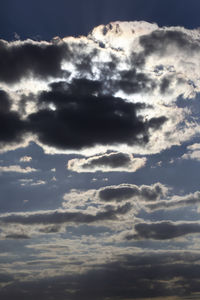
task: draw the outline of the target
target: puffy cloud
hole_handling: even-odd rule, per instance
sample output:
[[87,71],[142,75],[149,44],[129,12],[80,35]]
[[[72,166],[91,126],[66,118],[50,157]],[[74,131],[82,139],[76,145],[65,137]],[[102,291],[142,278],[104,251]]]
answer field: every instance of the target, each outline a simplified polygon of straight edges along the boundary
[[139,186],[131,184],[121,184],[117,186],[108,186],[104,188],[101,188],[98,193],[99,197],[100,200],[105,201],[115,201],[120,202],[128,199],[139,198],[144,201],[151,201],[159,199],[167,194],[168,190],[168,188],[163,185],[159,183],[149,186],[145,185]]
[[185,159],[191,159],[195,160],[200,161],[200,144],[196,143],[187,147],[188,152],[181,156],[183,157],[180,158]]
[[68,161],[67,168],[72,171],[80,173],[83,172],[94,172],[98,171],[105,172],[110,172],[114,171],[121,172],[135,172],[139,169],[145,166],[146,160],[146,158],[135,157],[131,154],[129,154],[118,152],[110,152],[112,153],[107,153],[100,155],[93,156],[88,158],[74,159]]
[[[1,86],[14,96],[11,102],[6,95],[1,93],[2,103],[1,117],[0,136],[1,149],[7,149],[18,145],[28,138],[35,141],[47,151],[85,151],[89,156],[89,149],[95,154],[104,152],[108,150],[139,154],[157,153],[162,150],[189,140],[199,132],[199,119],[194,122],[191,117],[192,111],[187,107],[177,106],[177,100],[179,96],[186,98],[194,98],[199,89],[199,61],[200,51],[198,30],[188,30],[178,27],[160,28],[155,24],[151,24],[144,22],[113,22],[106,26],[102,25],[96,28],[86,37],[67,37],[63,39],[57,38],[50,42],[36,42],[31,40],[10,42],[0,40],[1,68],[0,74]],[[41,83],[42,78],[44,85],[39,87]]]
[[186,223],[172,222],[162,221],[164,222],[148,223],[139,223],[135,225],[135,233],[133,234],[128,234],[126,237],[127,240],[138,239],[149,239],[162,240],[166,240],[183,236],[189,234],[200,233],[200,223],[196,222]]

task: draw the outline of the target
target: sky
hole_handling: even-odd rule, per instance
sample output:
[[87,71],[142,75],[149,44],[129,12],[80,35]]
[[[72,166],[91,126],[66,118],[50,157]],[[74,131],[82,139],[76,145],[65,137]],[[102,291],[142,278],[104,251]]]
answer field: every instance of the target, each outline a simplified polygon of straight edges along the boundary
[[0,299],[5,300],[31,299],[46,300],[161,300],[200,299],[200,246],[200,194],[199,179],[200,171],[200,28],[199,14],[200,4],[198,0],[170,0],[166,1],[150,0],[122,0],[26,1],[2,0],[0,14]]

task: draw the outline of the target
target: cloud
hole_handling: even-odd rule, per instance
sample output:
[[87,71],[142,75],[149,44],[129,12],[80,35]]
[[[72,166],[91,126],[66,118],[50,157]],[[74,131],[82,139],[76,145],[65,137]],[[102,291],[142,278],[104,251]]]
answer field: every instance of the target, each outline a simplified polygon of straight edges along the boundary
[[107,210],[100,211],[95,214],[89,214],[81,212],[74,211],[58,210],[33,212],[33,213],[29,212],[25,213],[16,213],[0,214],[0,222],[8,224],[20,224],[24,225],[41,224],[52,224],[75,223],[89,223],[101,221],[106,220],[117,220],[117,215],[123,215],[130,211],[131,207],[130,202],[116,208],[108,207]]
[[60,42],[56,44],[45,42],[37,42],[32,40],[8,42],[0,39],[0,63],[1,67],[0,74],[0,81],[10,84],[16,83],[22,79],[22,78],[34,76],[41,78],[46,78],[51,77],[62,76],[63,72],[61,69],[61,63],[63,59],[66,59],[69,54],[67,44]]
[[31,156],[25,156],[20,158],[20,162],[29,162],[33,159],[32,158]]
[[159,55],[167,55],[167,53],[172,51],[172,49],[176,48],[181,50],[181,52],[192,53],[198,52],[200,49],[200,45],[198,41],[199,40],[193,40],[191,35],[189,35],[180,28],[175,29],[177,28],[172,29],[170,28],[166,30],[166,31],[162,29],[158,29],[147,35],[144,35],[140,37],[140,43],[144,49],[145,56],[148,56],[154,54],[152,53],[156,53]]
[[103,201],[115,201],[119,202],[124,201],[128,199],[140,198],[143,201],[150,201],[157,200],[163,197],[167,194],[168,190],[165,186],[159,183],[157,183],[150,186],[144,185],[139,186],[131,184],[121,184],[117,186],[108,186],[104,188],[101,188],[98,192],[99,199]]
[[44,92],[40,95],[39,100],[41,105],[46,105],[53,104],[56,110],[50,110],[47,108],[42,108],[37,112],[29,115],[27,125],[32,133],[37,135],[40,142],[47,145],[62,149],[80,149],[97,145],[104,145],[125,144],[132,145],[136,144],[143,145],[148,143],[149,139],[150,131],[158,131],[167,120],[166,116],[161,116],[153,117],[146,121],[139,113],[141,110],[145,109],[146,105],[139,103],[130,103],[121,98],[105,95],[93,96],[85,89],[84,93],[80,92],[78,88],[76,94],[71,92],[71,85],[68,91],[68,85],[61,84],[59,86],[51,85],[51,91]]
[[135,228],[135,233],[133,234],[128,234],[126,237],[127,240],[138,239],[145,239],[162,240],[166,240],[180,237],[189,234],[200,233],[200,225],[198,222],[184,223],[163,221],[164,222],[148,223],[139,223],[135,225],[134,230]]
[[1,93],[3,108],[0,112],[0,129],[0,143],[1,149],[9,149],[18,147],[28,139],[36,141],[48,153],[55,151],[85,152],[86,156],[99,154],[108,151],[124,152],[145,155],[159,152],[174,145],[179,145],[197,135],[199,131],[200,124],[199,120],[192,121],[192,112],[189,108],[177,105],[177,100],[181,95],[184,99],[193,98],[200,91],[199,86],[200,51],[198,30],[189,30],[179,27],[169,27],[160,28],[155,24],[150,24],[146,22],[113,22],[107,25],[98,26],[88,36],[76,37],[56,38],[49,42],[42,41],[38,42],[32,40],[8,42],[1,40],[0,45],[1,63],[0,78],[2,88],[12,95],[12,99]]
[[196,143],[187,147],[188,153],[185,153],[184,156],[183,154],[181,158],[184,159],[188,159],[186,160],[190,159],[200,161],[200,144]]
[[159,201],[154,202],[145,204],[145,209],[154,211],[152,210],[168,209],[172,209],[180,207],[195,205],[199,205],[200,203],[200,193],[199,191],[195,191],[197,192],[193,193],[183,196],[178,196],[176,195],[171,198],[171,199]]
[[4,237],[7,239],[28,239],[31,237],[25,234],[19,234],[15,233],[13,234],[8,234]]
[[74,159],[69,160],[67,166],[68,169],[72,171],[80,173],[83,172],[95,172],[99,171],[104,172],[135,172],[139,169],[145,166],[146,162],[146,158],[135,157],[131,154],[129,154],[118,152],[111,152],[111,153],[93,156],[88,158]]
[[21,166],[17,165],[11,165],[9,166],[0,166],[0,173],[3,172],[9,172],[24,173],[29,173],[38,171],[39,170],[30,167],[22,168]]
[[4,147],[6,144],[19,143],[22,141],[22,135],[25,131],[25,125],[24,121],[21,120],[19,115],[17,111],[15,111],[11,110],[11,100],[9,96],[5,91],[1,90],[0,91],[0,104],[1,102],[0,109],[0,149]]
[[[46,277],[45,279],[20,280],[17,284],[12,282],[0,291],[1,299],[12,299],[14,294],[18,299],[22,298],[25,291],[31,300],[36,299],[42,300],[51,298],[53,300],[60,299],[81,300],[93,300],[110,298],[113,299],[150,299],[162,298],[168,300],[194,298],[198,299],[200,290],[199,285],[200,268],[199,263],[199,253],[195,252],[181,251],[151,251],[147,252],[141,252],[134,254],[114,256],[114,260],[99,264],[97,263],[83,272]],[[2,281],[11,281],[11,276],[1,274]]]

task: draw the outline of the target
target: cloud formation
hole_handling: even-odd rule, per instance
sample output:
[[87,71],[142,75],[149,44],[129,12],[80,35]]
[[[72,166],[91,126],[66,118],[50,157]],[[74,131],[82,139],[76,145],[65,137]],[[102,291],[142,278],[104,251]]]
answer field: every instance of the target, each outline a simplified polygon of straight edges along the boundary
[[136,233],[132,234],[128,234],[126,237],[127,240],[138,239],[145,239],[162,240],[166,240],[174,238],[176,238],[189,234],[200,233],[200,225],[198,222],[184,223],[163,221],[164,222],[148,223],[140,223],[136,224],[134,228],[136,232]]
[[145,166],[146,162],[146,158],[135,157],[131,154],[129,154],[118,152],[110,152],[112,153],[107,153],[90,157],[88,158],[72,159],[68,161],[67,166],[68,170],[72,170],[71,171],[80,173],[85,172],[95,172],[99,171],[104,172],[135,172],[139,169]]
[[71,274],[63,274],[59,276],[53,276],[40,280],[34,279],[27,281],[23,280],[19,281],[17,285],[11,281],[13,277],[9,276],[1,275],[2,281],[6,282],[10,280],[10,284],[1,289],[0,295],[6,299],[12,299],[13,295],[19,298],[23,298],[24,292],[29,295],[31,300],[36,298],[40,300],[45,299],[50,299],[55,300],[59,297],[60,300],[68,299],[73,300],[87,299],[92,300],[111,298],[126,299],[134,299],[162,298],[168,300],[190,298],[194,299],[199,297],[200,292],[198,279],[200,275],[199,257],[199,253],[195,252],[181,251],[151,251],[149,252],[141,252],[134,254],[126,254],[117,256],[110,262],[93,264],[93,269],[89,268],[84,272],[79,272]]
[[8,84],[12,84],[20,81],[22,78],[34,76],[45,79],[49,77],[53,77],[62,76],[63,72],[61,68],[61,64],[62,60],[67,58],[68,54],[68,48],[66,44],[60,42],[56,44],[47,42],[37,42],[32,40],[8,42],[0,39],[0,63],[1,67],[0,74],[0,81]]
[[146,22],[114,22],[105,26],[101,25],[93,30],[88,36],[76,37],[56,38],[49,42],[43,41],[38,42],[30,40],[9,42],[0,40],[1,66],[0,77],[2,90],[0,94],[2,105],[0,113],[1,124],[0,136],[1,150],[19,146],[23,141],[34,140],[47,151],[87,151],[87,156],[92,155],[86,150],[91,150],[95,154],[100,153],[94,148],[103,147],[102,152],[111,151],[144,154],[158,153],[162,150],[189,140],[199,132],[199,119],[194,122],[188,109],[177,105],[177,99],[181,96],[186,99],[195,97],[199,91],[199,59],[200,53],[199,34],[198,30],[188,30],[178,27],[160,28],[155,24],[150,24]]
[[108,186],[99,190],[98,193],[100,200],[108,202],[110,201],[114,201],[119,202],[129,199],[139,198],[144,201],[154,201],[159,199],[163,197],[167,194],[168,190],[165,186],[159,183],[156,183],[156,184],[149,186],[144,185],[140,186],[135,185],[131,184],[121,184],[117,186]]
[[187,206],[198,205],[200,204],[200,192],[198,191],[195,192],[184,196],[181,196],[175,195],[170,198],[168,198],[168,200],[155,201],[155,202],[148,203],[145,205],[145,209],[150,210],[150,211],[164,209],[164,210]]
[[196,143],[187,147],[188,152],[181,156],[183,157],[180,158],[184,159],[188,159],[187,160],[191,159],[193,160],[200,161],[200,144]]
[[117,216],[125,214],[130,211],[131,207],[130,202],[116,208],[110,206],[105,210],[99,212],[95,214],[90,214],[79,211],[54,210],[50,211],[45,211],[21,213],[16,213],[0,214],[0,222],[8,224],[20,224],[24,225],[41,224],[57,224],[70,223],[68,222],[75,223],[88,223],[101,221],[106,220],[117,220]]

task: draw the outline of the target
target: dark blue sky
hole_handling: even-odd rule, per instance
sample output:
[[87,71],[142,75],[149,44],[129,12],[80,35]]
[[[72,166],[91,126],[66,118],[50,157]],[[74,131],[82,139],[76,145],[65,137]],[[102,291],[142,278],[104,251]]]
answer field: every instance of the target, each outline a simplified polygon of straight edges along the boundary
[[168,25],[177,25],[189,28],[200,27],[199,13],[200,9],[200,1],[198,0],[110,0],[61,0],[57,1],[53,0],[37,0],[33,1],[21,0],[2,0],[0,14],[0,36],[1,38],[10,40],[14,38],[15,31],[22,39],[30,37],[32,38],[49,39],[57,35],[62,36],[86,34],[95,26],[101,24],[105,24],[117,20],[124,21],[143,20],[157,23],[161,26]]

